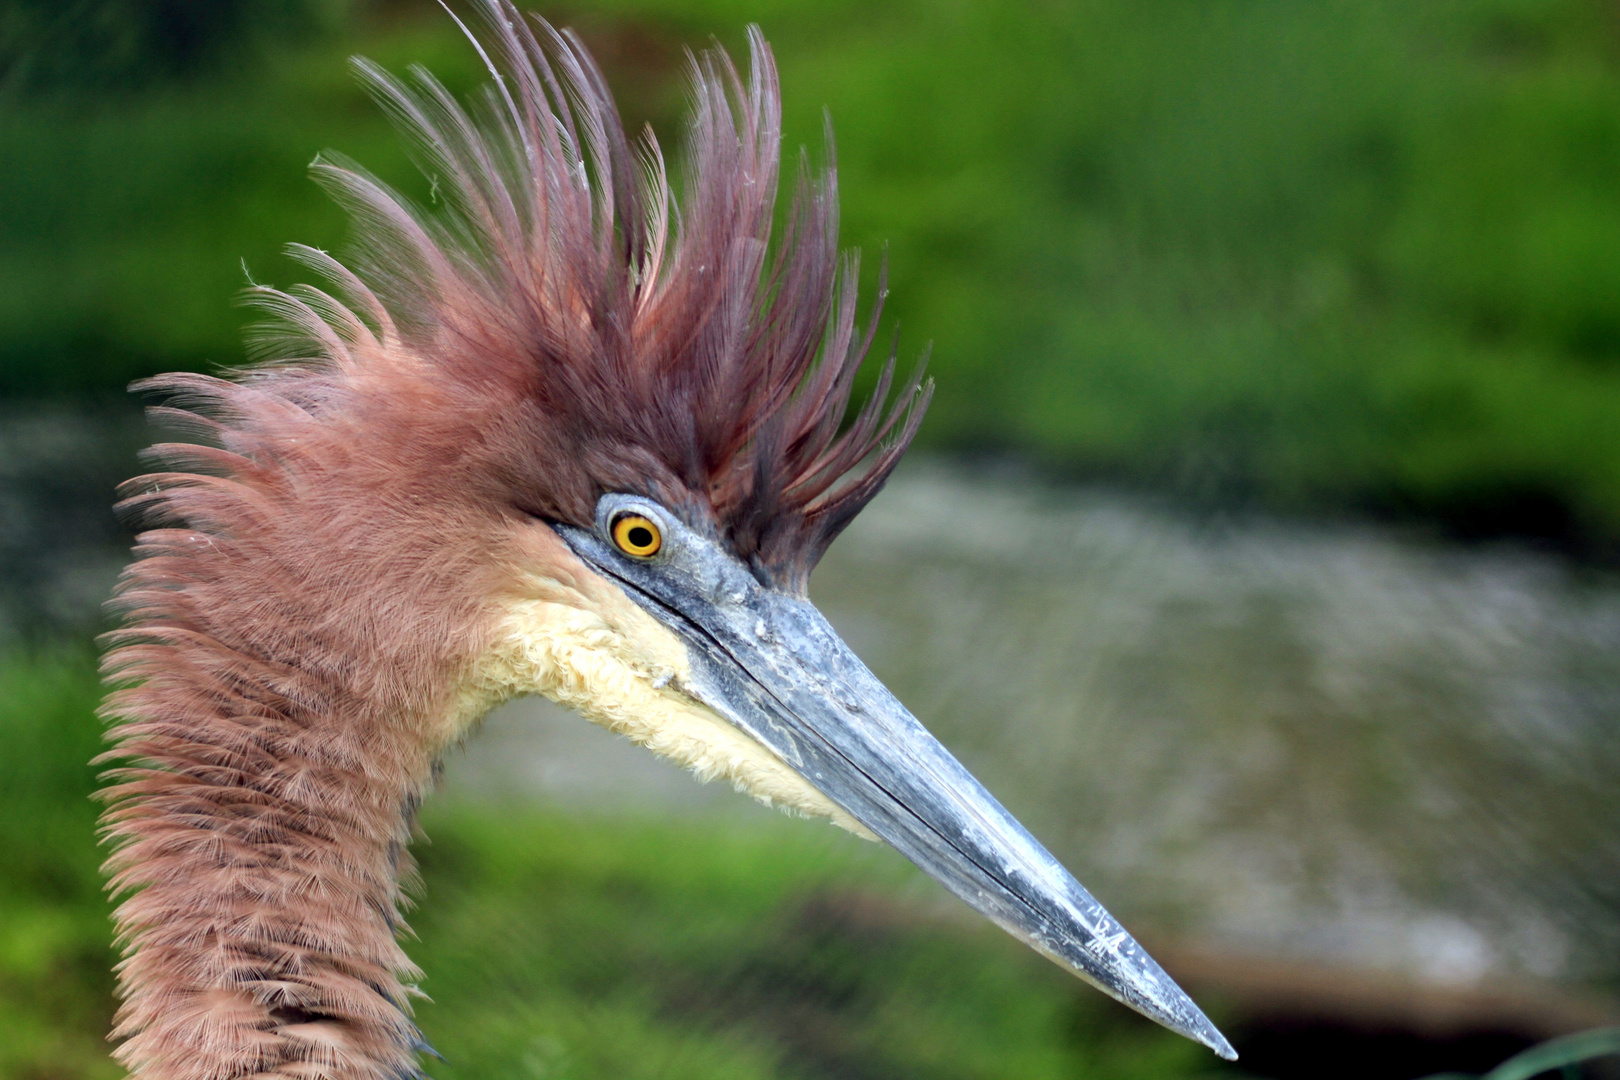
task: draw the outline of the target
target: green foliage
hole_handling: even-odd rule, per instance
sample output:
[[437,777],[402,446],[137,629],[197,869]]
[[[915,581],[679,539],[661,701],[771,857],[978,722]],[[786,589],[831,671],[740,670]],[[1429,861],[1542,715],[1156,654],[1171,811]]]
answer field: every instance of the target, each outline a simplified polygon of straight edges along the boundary
[[[827,100],[838,123],[849,234],[868,248],[891,237],[895,309],[908,326],[936,336],[941,395],[924,437],[943,443],[1015,448],[1076,471],[1133,477],[1211,499],[1292,507],[1411,506],[1464,519],[1508,498],[1562,507],[1578,526],[1614,537],[1620,528],[1620,447],[1612,420],[1620,403],[1620,352],[1607,328],[1620,313],[1613,222],[1620,221],[1620,172],[1605,164],[1620,135],[1614,29],[1594,4],[1157,3],[1073,5],[953,6],[885,30],[858,23],[789,58],[785,80],[800,133],[811,130],[806,106]],[[1557,521],[1505,523],[1556,530]]]
[[[1527,1080],[1558,1070],[1561,1076],[1578,1080],[1580,1063],[1608,1056],[1620,1056],[1620,1028],[1601,1028],[1549,1040],[1512,1057],[1476,1080]],[[1432,1075],[1424,1080],[1475,1080],[1470,1074],[1446,1073]]]
[[[932,338],[940,392],[922,438],[941,448],[1014,450],[1076,474],[1131,478],[1213,501],[1299,508],[1418,510],[1482,531],[1506,528],[1616,543],[1620,535],[1620,26],[1600,0],[1323,0],[1216,0],[858,4],[800,0],[601,0],[547,13],[580,26],[629,100],[627,115],[661,124],[665,146],[678,142],[680,48],[716,33],[735,50],[745,21],[761,21],[782,63],[791,142],[819,145],[823,104],[838,128],[846,239],[874,255],[887,243],[905,354]],[[335,145],[424,196],[379,118],[343,71],[343,54],[362,50],[396,69],[418,59],[464,88],[478,78],[473,58],[443,14],[425,3],[419,17],[398,7],[248,74],[94,107],[55,97],[0,116],[7,200],[0,213],[0,392],[95,389],[168,367],[235,363],[241,356],[230,298],[245,276],[284,283],[294,272],[275,252],[288,239],[335,245],[343,224],[302,173],[317,150]]]
[[100,693],[91,663],[85,654],[60,654],[0,660],[0,825],[0,989],[0,1078],[20,1080],[114,1077],[120,1074],[107,1057],[104,1038],[112,1013],[112,948],[94,838],[96,811],[90,800],[96,776],[88,761],[102,749],[94,712]]
[[13,0],[0,10],[0,88],[10,91],[126,91],[162,81],[208,71],[272,42],[306,38],[339,22],[346,6],[341,0]]
[[[331,246],[342,238],[342,216],[306,177],[306,166],[324,146],[341,145],[390,178],[409,180],[404,155],[350,75],[341,50],[280,59],[272,77],[219,82],[206,94],[150,94],[116,106],[91,107],[74,99],[55,99],[0,113],[0,144],[8,196],[0,212],[0,392],[63,393],[118,386],[132,378],[178,367],[241,362],[240,313],[232,301],[251,276],[286,282],[291,266],[278,253],[290,238]],[[437,67],[472,69],[442,34],[422,40],[405,35],[398,43],[410,59],[431,58]],[[399,67],[405,58],[384,49],[382,55]],[[450,52],[455,61],[441,64],[434,50]]]

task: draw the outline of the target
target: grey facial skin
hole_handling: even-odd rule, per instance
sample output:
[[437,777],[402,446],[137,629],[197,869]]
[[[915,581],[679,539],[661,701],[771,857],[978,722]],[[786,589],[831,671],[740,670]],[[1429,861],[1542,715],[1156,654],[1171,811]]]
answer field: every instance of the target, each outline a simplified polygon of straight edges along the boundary
[[[1122,927],[871,674],[809,601],[762,586],[742,562],[647,499],[609,493],[598,502],[595,530],[553,525],[577,556],[621,585],[629,596],[686,642],[693,676],[681,688],[765,746],[841,807],[975,909],[1049,958],[1131,1008],[1231,1060],[1237,1054],[1213,1024]],[[626,556],[610,540],[611,523],[627,512],[645,516],[661,526],[663,545],[650,559]]]

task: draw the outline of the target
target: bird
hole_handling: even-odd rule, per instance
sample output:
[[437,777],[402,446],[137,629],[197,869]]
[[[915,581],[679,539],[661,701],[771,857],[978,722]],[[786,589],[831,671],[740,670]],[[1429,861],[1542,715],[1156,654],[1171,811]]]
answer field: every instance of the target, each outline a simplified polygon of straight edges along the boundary
[[777,67],[760,30],[749,28],[746,76],[718,44],[688,58],[690,105],[683,174],[673,180],[653,131],[627,136],[604,77],[580,39],[501,0],[469,0],[469,20],[448,7],[489,74],[483,91],[461,100],[421,68],[402,78],[357,59],[358,75],[401,131],[432,191],[420,204],[339,155],[322,155],[311,172],[352,216],[353,254],[289,248],[317,283],[247,290],[263,319],[248,332],[249,366],[219,375],[176,372],[135,385],[164,399],[152,416],[178,434],[148,451],[156,469],[122,487],[120,509],[140,531],[113,600],[120,622],[105,640],[109,749],[103,815],[120,963],[115,1057],[139,1080],[399,1080],[420,1076],[426,1044],[410,1013],[417,971],[399,944],[415,816],[445,756],[502,700],[540,694],[688,769],[767,804],[887,843],[1007,932],[1140,1013],[1232,1059],[1231,1044],[1129,934],[866,668],[806,597],[809,574],[832,541],[881,488],[916,433],[933,388],[921,369],[898,381],[893,346],[864,405],[851,406],[856,374],[873,347],[887,284],[858,319],[859,257],[838,248],[838,197],[830,125],[822,165],[800,150],[790,200],[778,216],[783,127]]

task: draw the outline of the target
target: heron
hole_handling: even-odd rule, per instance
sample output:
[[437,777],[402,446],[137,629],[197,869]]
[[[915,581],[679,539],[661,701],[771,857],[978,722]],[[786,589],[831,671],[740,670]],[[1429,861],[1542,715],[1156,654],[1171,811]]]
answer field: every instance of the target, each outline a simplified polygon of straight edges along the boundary
[[357,72],[405,136],[432,194],[419,205],[343,157],[318,157],[312,173],[353,216],[355,255],[290,248],[319,284],[248,290],[266,317],[249,335],[251,366],[225,376],[170,374],[136,385],[167,396],[155,415],[182,435],[149,451],[161,469],[126,484],[120,504],[142,529],[115,598],[122,620],[107,644],[111,759],[104,820],[120,945],[117,1059],[143,1080],[285,1077],[376,1080],[418,1077],[425,1044],[409,1009],[417,972],[399,944],[413,821],[441,760],[499,702],[540,694],[708,779],[723,779],[757,800],[889,844],[995,924],[1133,1009],[1231,1059],[1231,1044],[1129,934],[876,679],[807,599],[808,576],[833,539],[878,492],[915,434],[933,388],[920,370],[897,384],[892,346],[864,405],[851,406],[856,373],[872,349],[886,287],[858,319],[859,258],[841,251],[830,127],[823,165],[800,150],[791,198],[777,221],[782,128],[777,67],[758,28],[749,28],[746,77],[718,44],[690,58],[685,182],[673,181],[652,129],[628,137],[602,74],[578,36],[525,16],[508,0],[473,0],[473,28],[455,14],[490,77],[482,93],[464,102],[419,68],[402,79],[360,59]]

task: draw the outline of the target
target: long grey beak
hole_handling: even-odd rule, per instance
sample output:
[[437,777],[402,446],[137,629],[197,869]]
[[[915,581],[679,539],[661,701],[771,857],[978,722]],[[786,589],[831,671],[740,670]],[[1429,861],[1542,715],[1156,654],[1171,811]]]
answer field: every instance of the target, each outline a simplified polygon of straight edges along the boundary
[[[633,599],[687,643],[693,673],[683,689],[764,745],[841,807],[975,909],[1049,958],[1131,1008],[1231,1060],[1236,1052],[1205,1015],[1118,923],[877,680],[808,601],[763,587],[741,561],[648,499],[609,494],[598,503],[596,530],[554,526],[579,557],[619,583]],[[628,512],[644,516],[660,525],[663,543],[655,557],[639,559],[622,554],[610,540],[612,523]]]

